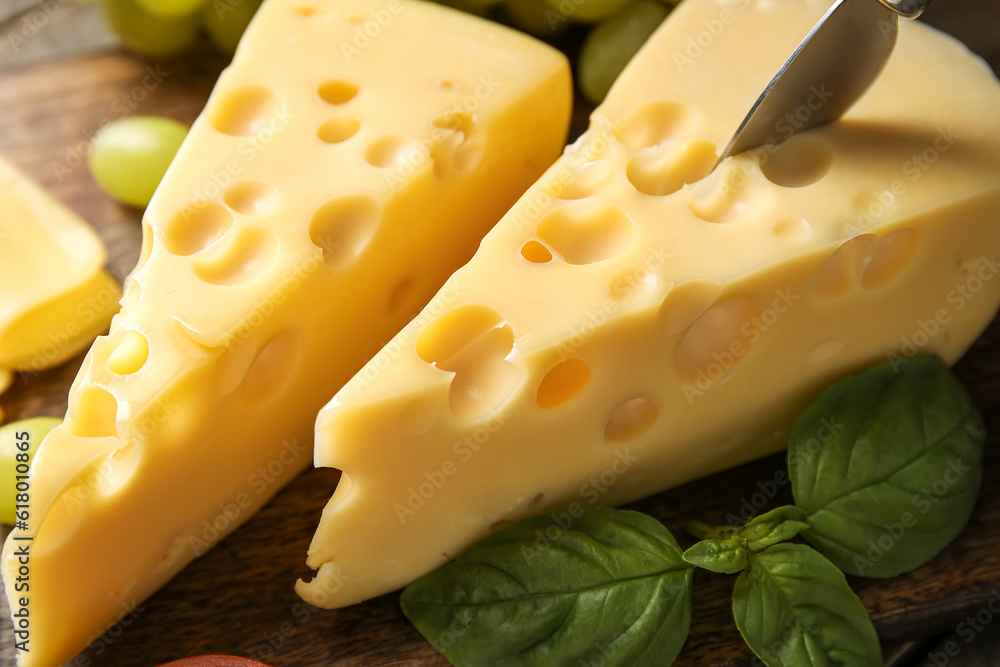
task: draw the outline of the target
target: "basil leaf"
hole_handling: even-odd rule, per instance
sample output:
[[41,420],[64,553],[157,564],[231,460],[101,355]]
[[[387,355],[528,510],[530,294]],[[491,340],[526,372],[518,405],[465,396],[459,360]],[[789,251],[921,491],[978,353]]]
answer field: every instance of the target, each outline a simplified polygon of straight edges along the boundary
[[791,483],[796,504],[808,513],[810,527],[802,535],[846,573],[869,577],[891,577],[916,568],[933,558],[959,534],[971,515],[982,477],[981,462],[985,432],[983,421],[963,387],[938,356],[918,355],[908,359],[877,365],[830,387],[807,409],[794,428],[788,455]]
[[740,534],[746,541],[747,547],[754,552],[760,551],[774,544],[788,540],[796,536],[800,531],[809,527],[807,514],[801,509],[794,506],[783,506],[752,519],[740,530]]
[[749,554],[745,539],[738,537],[704,539],[684,552],[682,556],[685,561],[703,569],[722,574],[734,574],[742,571],[747,567]]
[[692,568],[681,559],[681,552],[670,532],[654,518],[636,512],[599,508],[575,514],[554,514],[529,519],[503,529],[472,546],[451,563],[413,583],[401,595],[402,610],[424,636],[455,665],[573,665],[595,661],[608,665],[667,665],[677,656],[687,636],[690,620]]
[[738,577],[733,594],[733,611],[737,626],[750,648],[769,667],[797,667],[813,665],[843,665],[851,667],[880,667],[883,663],[877,635],[865,608],[847,584],[844,574],[814,549],[804,545],[784,543],[773,546],[750,557],[749,567]]

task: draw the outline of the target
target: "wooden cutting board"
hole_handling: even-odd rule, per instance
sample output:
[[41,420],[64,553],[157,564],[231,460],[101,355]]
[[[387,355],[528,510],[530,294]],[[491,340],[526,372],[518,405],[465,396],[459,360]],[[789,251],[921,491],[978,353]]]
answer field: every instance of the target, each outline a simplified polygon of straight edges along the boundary
[[[153,665],[196,654],[221,653],[258,657],[275,665],[447,665],[402,616],[395,593],[337,612],[311,609],[291,589],[296,578],[311,574],[303,563],[309,540],[337,480],[337,472],[316,469],[305,473],[230,537],[194,563],[136,610],[82,655],[77,664],[131,667]],[[140,248],[139,212],[114,205],[94,184],[82,159],[89,139],[101,124],[128,113],[153,113],[191,122],[201,109],[224,62],[206,52],[172,62],[150,63],[119,53],[61,60],[0,73],[0,152],[54,192],[98,228],[108,247],[110,269],[121,279],[133,266]],[[952,630],[966,616],[985,609],[991,595],[1000,595],[1000,484],[1000,398],[1000,324],[998,320],[956,368],[988,420],[989,432],[984,489],[970,525],[947,551],[922,569],[889,581],[851,580],[882,636],[887,658],[910,639]],[[790,501],[790,491],[770,482],[785,462],[777,455],[667,492],[631,506],[661,519],[686,547],[694,542],[683,531],[689,520],[724,522],[725,514],[759,498],[761,489],[776,491],[767,501],[768,508]],[[750,657],[731,621],[730,600],[733,578],[697,572],[691,634],[677,665],[746,665]],[[63,415],[67,390],[80,363],[79,357],[57,369],[19,379],[0,401],[10,420],[42,415]],[[13,665],[12,631],[6,622],[0,624],[0,665]],[[582,108],[577,115],[577,127],[586,121]],[[6,602],[0,599],[0,615],[7,616]]]

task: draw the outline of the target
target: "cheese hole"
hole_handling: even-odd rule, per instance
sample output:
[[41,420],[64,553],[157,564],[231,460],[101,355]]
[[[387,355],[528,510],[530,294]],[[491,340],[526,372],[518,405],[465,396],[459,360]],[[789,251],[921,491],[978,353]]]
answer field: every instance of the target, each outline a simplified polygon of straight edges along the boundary
[[865,234],[846,241],[835,250],[822,266],[817,276],[816,291],[819,296],[829,299],[842,297],[852,292],[859,286],[863,274],[875,252],[876,238],[873,234]]
[[852,204],[858,214],[862,219],[871,220],[882,218],[894,207],[896,199],[892,192],[878,188],[867,188],[856,193],[852,200]]
[[636,301],[654,292],[659,282],[657,275],[645,266],[639,266],[621,271],[610,282],[609,290],[613,298],[620,302],[631,302]]
[[660,417],[660,408],[651,398],[641,397],[628,400],[613,411],[606,423],[604,433],[604,439],[608,444],[619,445],[634,441],[652,429]]
[[199,257],[192,265],[193,273],[203,281],[210,284],[222,286],[230,286],[248,282],[260,276],[275,260],[278,254],[279,244],[276,234],[270,229],[259,226],[245,226],[237,229],[208,254]]
[[365,153],[365,158],[368,163],[379,168],[389,168],[406,162],[416,149],[416,144],[409,138],[397,135],[387,135],[377,139],[369,145]]
[[227,396],[233,393],[241,384],[245,378],[250,367],[255,359],[258,346],[258,337],[255,332],[248,337],[233,344],[221,352],[216,359],[212,371],[212,384],[220,396]]
[[607,160],[596,160],[588,162],[568,171],[557,173],[556,177],[549,181],[545,186],[546,191],[553,197],[565,200],[581,199],[596,194],[606,186],[614,177],[614,166]]
[[293,11],[298,15],[304,17],[312,17],[316,15],[321,14],[320,10],[314,7],[310,6],[298,6]]
[[243,396],[248,404],[255,407],[261,405],[286,391],[296,373],[301,354],[301,342],[297,334],[289,331],[278,335],[265,345],[253,362],[246,375],[243,385]]
[[322,83],[317,89],[317,93],[322,100],[331,105],[341,105],[353,99],[357,94],[359,90],[358,86],[353,83],[342,80],[329,80]]
[[373,198],[366,194],[348,194],[332,197],[325,202],[313,213],[309,227],[309,233],[312,243],[323,251],[324,260],[332,269],[343,269],[360,256],[377,231],[381,216],[380,208]]
[[827,142],[814,137],[797,135],[777,145],[776,150],[762,162],[761,169],[766,178],[777,185],[785,187],[802,187],[819,181],[829,170],[833,161],[833,152]]
[[224,93],[211,113],[211,124],[219,132],[233,136],[248,136],[255,135],[267,127],[281,107],[281,100],[274,91],[269,88],[261,86],[247,86]]
[[112,451],[102,469],[107,491],[112,492],[119,490],[131,479],[138,464],[138,450],[134,440],[130,439],[124,445]]
[[713,381],[718,380],[744,359],[759,337],[759,325],[754,325],[756,317],[759,322],[763,309],[757,301],[749,297],[737,297],[717,304],[705,311],[690,327],[680,341],[676,349],[675,367],[683,380],[692,381],[703,374]]
[[774,198],[773,186],[764,178],[757,163],[745,156],[741,155],[728,160],[718,167],[710,174],[693,186],[687,201],[689,210],[697,217],[708,222],[717,223],[750,222],[760,217],[770,209]]
[[468,304],[449,311],[429,325],[417,340],[416,351],[421,359],[444,371],[454,373],[449,390],[449,406],[453,414],[461,419],[479,417],[497,408],[513,390],[520,378],[519,369],[505,359],[513,351],[514,336],[513,329],[495,309],[480,304]]
[[317,131],[317,137],[326,143],[335,144],[340,143],[354,136],[360,130],[360,123],[356,118],[348,116],[338,116],[326,120],[319,127]]
[[135,266],[132,273],[138,272],[145,264],[152,253],[153,247],[153,233],[152,228],[147,220],[144,217],[141,223],[141,232],[142,236],[140,252]]
[[722,291],[721,283],[708,280],[696,279],[683,282],[671,288],[660,307],[658,317],[663,332],[670,337],[686,330],[711,306],[715,303]]
[[270,184],[254,181],[243,181],[228,188],[223,194],[223,198],[227,206],[236,212],[246,215],[260,215],[273,209],[278,199],[278,190]]
[[693,183],[703,178],[711,172],[717,161],[716,146],[714,142],[702,139],[693,139],[686,142],[676,150],[649,148],[642,150],[629,160],[626,167],[626,173],[629,180],[638,191],[651,196],[663,196],[674,193],[686,184]]
[[116,423],[117,415],[117,401],[111,393],[104,389],[96,387],[92,387],[85,390],[80,394],[74,407],[72,420],[69,424],[67,431],[70,435],[81,437],[109,437],[117,435]]
[[585,362],[579,359],[569,359],[558,364],[547,373],[540,384],[536,396],[537,405],[544,409],[554,408],[571,400],[584,388],[590,378],[590,368]]
[[553,257],[550,251],[542,244],[537,241],[532,240],[525,243],[521,249],[521,254],[524,258],[533,263],[545,263],[551,261]]
[[118,344],[107,359],[107,368],[118,375],[127,375],[132,374],[140,370],[147,360],[149,351],[147,338],[137,331],[127,331],[121,338]]
[[180,256],[187,256],[205,249],[223,236],[233,223],[233,216],[225,207],[215,202],[210,201],[199,205],[187,205],[171,218],[163,232],[163,244],[169,253]]
[[340,476],[333,494],[327,505],[327,509],[339,506],[345,503],[351,496],[354,490],[354,483],[352,477],[345,472],[341,471]]
[[586,200],[565,204],[547,213],[539,222],[536,230],[539,237],[551,247],[569,264],[579,265],[597,262],[607,259],[624,250],[633,239],[633,224],[627,212],[619,206],[598,200]]
[[543,501],[544,497],[544,493],[538,493],[531,501],[528,506],[528,509],[531,509],[539,505]]
[[812,233],[812,229],[810,223],[804,218],[800,216],[785,216],[774,221],[771,227],[771,232],[775,237],[792,241],[798,241],[808,239]]
[[662,144],[689,131],[694,124],[696,119],[692,109],[678,102],[665,100],[647,103],[627,113],[617,125],[615,129],[616,136],[624,145],[635,148],[640,148]]
[[862,276],[862,286],[866,289],[876,289],[886,286],[900,275],[912,264],[920,245],[920,238],[917,232],[911,228],[901,228],[889,233],[877,242],[874,253]]
[[449,178],[473,170],[479,163],[483,154],[483,142],[474,132],[475,127],[473,118],[469,113],[457,112],[434,119],[435,130],[432,134],[432,141],[429,152],[434,165],[435,174],[440,178]]

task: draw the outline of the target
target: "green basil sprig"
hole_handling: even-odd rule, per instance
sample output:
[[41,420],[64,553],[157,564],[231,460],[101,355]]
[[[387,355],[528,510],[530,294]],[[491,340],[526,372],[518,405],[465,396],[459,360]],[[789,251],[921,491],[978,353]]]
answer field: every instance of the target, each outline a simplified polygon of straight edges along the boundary
[[742,571],[746,568],[751,553],[760,551],[774,544],[790,539],[807,526],[805,513],[795,506],[784,506],[754,518],[742,527],[723,527],[713,528],[699,522],[692,523],[687,529],[697,537],[705,538],[683,553],[684,560],[698,567],[722,574],[734,574]]
[[408,586],[400,598],[404,613],[430,642],[456,665],[573,665],[599,659],[605,665],[663,666],[673,661],[687,637],[690,620],[692,568],[681,559],[681,551],[669,531],[654,518],[636,512],[600,508],[583,511],[568,527],[559,527],[549,515],[529,519],[505,528],[474,545],[449,564]]
[[801,534],[844,572],[865,577],[891,577],[915,569],[933,558],[956,537],[969,520],[981,482],[985,425],[965,390],[939,357],[918,354],[906,360],[880,364],[841,381],[824,391],[796,423],[789,448],[789,472],[795,504],[807,513],[810,527]]
[[883,664],[878,637],[865,608],[848,585],[843,573],[810,546],[786,543],[773,546],[750,556],[748,568],[738,577],[733,594],[733,612],[739,632],[753,651],[769,667],[799,667],[805,665],[842,665],[854,667],[877,667]]

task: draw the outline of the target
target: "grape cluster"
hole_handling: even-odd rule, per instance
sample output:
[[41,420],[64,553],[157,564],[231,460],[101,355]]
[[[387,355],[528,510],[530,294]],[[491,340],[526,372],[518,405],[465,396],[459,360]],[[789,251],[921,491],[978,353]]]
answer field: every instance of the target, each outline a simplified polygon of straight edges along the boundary
[[141,54],[152,57],[166,57],[183,52],[194,44],[199,33],[202,29],[216,48],[227,55],[232,55],[245,29],[263,0],[99,0],[107,23],[126,46]]

